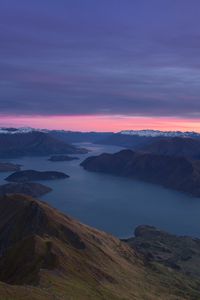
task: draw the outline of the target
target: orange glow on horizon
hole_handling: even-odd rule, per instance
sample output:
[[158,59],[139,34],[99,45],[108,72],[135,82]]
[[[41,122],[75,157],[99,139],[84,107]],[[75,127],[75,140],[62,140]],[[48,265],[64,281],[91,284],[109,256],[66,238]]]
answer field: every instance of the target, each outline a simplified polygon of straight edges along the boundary
[[102,116],[100,115],[80,116],[20,116],[2,115],[4,116],[0,116],[0,127],[21,127],[28,126],[36,128],[56,129],[60,129],[76,131],[97,131],[102,132],[109,131],[118,132],[122,130],[127,130],[131,129],[136,130],[147,129],[151,129],[167,131],[193,131],[200,132],[200,119],[187,119],[171,117],[137,117],[133,116],[113,115],[108,115]]

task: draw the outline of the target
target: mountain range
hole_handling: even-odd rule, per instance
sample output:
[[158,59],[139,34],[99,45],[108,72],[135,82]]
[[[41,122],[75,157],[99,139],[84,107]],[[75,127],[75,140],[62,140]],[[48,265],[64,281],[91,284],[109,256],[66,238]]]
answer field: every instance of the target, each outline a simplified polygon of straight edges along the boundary
[[[8,128],[4,127],[0,127],[0,133],[9,134],[28,133],[38,131],[40,132],[51,133],[70,134],[75,136],[79,134],[85,135],[86,136],[93,135],[94,139],[98,135],[105,135],[103,134],[109,135],[114,133],[112,132],[81,132],[77,131],[61,130],[40,129],[28,127],[11,128],[13,127]],[[148,136],[155,137],[200,137],[200,133],[199,133],[192,131],[185,131],[187,132],[179,131],[164,131],[156,130],[146,129],[144,130],[123,130],[119,132],[118,133],[118,134],[129,135]]]
[[149,137],[185,137],[200,138],[200,134],[196,132],[192,131],[188,131],[184,132],[180,131],[164,131],[145,129],[147,130],[124,130],[119,133],[125,135],[129,135],[133,136],[133,135]]
[[[186,146],[190,148],[199,147],[200,134],[196,132],[165,131],[151,130],[127,130],[116,133],[110,132],[84,132],[60,130],[37,129],[26,127],[21,128],[0,128],[0,156],[5,157],[9,155],[4,148],[4,145],[9,147],[10,156],[17,156],[26,154],[31,155],[65,154],[86,153],[86,149],[79,149],[71,144],[78,143],[86,142],[107,145],[113,145],[136,150],[146,149],[148,151],[148,146],[154,143],[158,143],[163,142],[162,147],[169,146],[166,141],[171,141],[171,145],[176,149],[170,152],[178,152],[181,147],[177,145],[178,141],[183,143],[187,141],[187,145]],[[17,139],[20,141],[21,147],[16,143]],[[196,147],[194,144],[196,140]]]

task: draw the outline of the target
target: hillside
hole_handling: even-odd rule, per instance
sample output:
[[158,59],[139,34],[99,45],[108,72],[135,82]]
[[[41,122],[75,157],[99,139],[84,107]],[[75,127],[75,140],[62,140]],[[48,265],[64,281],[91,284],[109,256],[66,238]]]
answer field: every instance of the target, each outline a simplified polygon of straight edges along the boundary
[[149,153],[136,152],[129,150],[124,150],[114,154],[104,154],[94,157],[90,157],[85,160],[81,164],[86,170],[90,171],[107,173],[120,176],[132,177],[133,178],[161,185],[196,196],[200,196],[200,162],[183,157],[179,157],[153,154]]
[[85,153],[88,151],[85,149],[81,149],[74,146],[61,141],[53,137],[47,133],[37,131],[33,131],[33,132],[9,134],[4,133],[0,134],[0,157],[3,158],[7,157],[30,156],[38,156],[54,154],[68,154],[81,153]]
[[89,227],[80,223],[73,219],[60,213],[46,204],[24,195],[17,194],[0,197],[0,294],[2,299],[11,300],[38,300],[68,299],[85,300],[94,299],[115,300],[146,299],[150,300],[163,299],[200,299],[199,279],[194,279],[161,265],[148,262],[135,250],[127,244],[108,234]]

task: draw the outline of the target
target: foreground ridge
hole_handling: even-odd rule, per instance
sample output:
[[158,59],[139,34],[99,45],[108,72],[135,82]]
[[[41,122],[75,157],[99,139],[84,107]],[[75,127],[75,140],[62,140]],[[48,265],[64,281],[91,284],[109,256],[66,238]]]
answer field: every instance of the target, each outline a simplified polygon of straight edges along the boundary
[[[75,220],[59,212],[45,203],[21,194],[13,194],[0,197],[0,295],[6,299],[12,300],[25,299],[76,299],[80,300],[89,299],[177,299],[196,299],[200,296],[199,279],[193,279],[163,265],[148,261],[133,247],[111,235],[82,224]],[[170,295],[168,289],[170,285]]]

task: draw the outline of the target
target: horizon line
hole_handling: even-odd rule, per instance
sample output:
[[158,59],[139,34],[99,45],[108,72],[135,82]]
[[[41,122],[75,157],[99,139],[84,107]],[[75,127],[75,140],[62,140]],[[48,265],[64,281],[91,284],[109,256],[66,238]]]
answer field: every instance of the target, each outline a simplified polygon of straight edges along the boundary
[[65,130],[69,131],[92,132],[116,132],[132,130],[178,131],[183,132],[196,132],[200,133],[200,119],[182,118],[178,117],[174,118],[170,117],[150,117],[140,116],[106,115],[91,115],[87,116],[83,115],[77,116],[59,116],[55,115],[51,116],[37,116],[19,115],[15,116],[11,115],[0,115],[0,127],[13,127],[15,128],[28,127],[44,129]]

